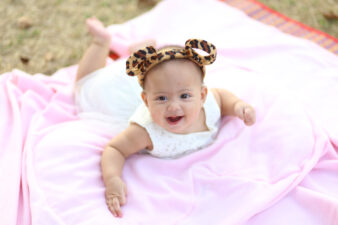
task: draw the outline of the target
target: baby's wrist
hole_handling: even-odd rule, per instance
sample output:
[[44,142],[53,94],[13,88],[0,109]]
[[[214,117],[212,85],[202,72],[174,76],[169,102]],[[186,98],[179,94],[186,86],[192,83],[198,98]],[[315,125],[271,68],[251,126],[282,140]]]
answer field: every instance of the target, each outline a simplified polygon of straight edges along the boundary
[[237,99],[233,104],[233,111],[236,116],[237,114],[237,108],[239,103],[244,102],[240,99]]
[[106,177],[104,180],[104,182],[105,186],[109,186],[119,180],[121,180],[121,177],[117,175],[111,175],[113,176]]

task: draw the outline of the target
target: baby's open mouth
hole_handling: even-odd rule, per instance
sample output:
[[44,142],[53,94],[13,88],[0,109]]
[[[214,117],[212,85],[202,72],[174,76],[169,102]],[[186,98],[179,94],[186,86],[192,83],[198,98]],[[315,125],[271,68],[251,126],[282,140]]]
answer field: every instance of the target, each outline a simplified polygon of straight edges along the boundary
[[183,117],[184,116],[176,116],[174,117],[167,117],[167,119],[168,123],[173,125],[174,124],[178,123]]

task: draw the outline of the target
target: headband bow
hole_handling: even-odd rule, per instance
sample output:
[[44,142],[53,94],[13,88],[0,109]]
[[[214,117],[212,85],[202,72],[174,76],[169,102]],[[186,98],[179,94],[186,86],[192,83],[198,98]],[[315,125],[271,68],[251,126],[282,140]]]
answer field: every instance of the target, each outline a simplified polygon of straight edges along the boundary
[[[204,79],[205,73],[205,65],[211,64],[215,61],[216,57],[216,49],[214,45],[204,40],[194,39],[190,39],[185,42],[185,48],[168,48],[157,50],[153,46],[148,46],[135,52],[127,59],[126,64],[126,71],[128,75],[133,76],[138,76],[139,83],[143,88],[146,73],[153,67],[161,62],[173,59],[182,59],[180,58],[188,59],[192,61],[198,65],[202,72]],[[199,49],[205,51],[209,55],[204,56],[197,53],[194,49]]]

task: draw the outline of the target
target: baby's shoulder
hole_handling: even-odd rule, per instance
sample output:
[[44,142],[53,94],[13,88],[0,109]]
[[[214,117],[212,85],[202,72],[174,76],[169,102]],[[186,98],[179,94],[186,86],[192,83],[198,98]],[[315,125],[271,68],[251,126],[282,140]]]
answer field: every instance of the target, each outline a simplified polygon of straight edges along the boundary
[[129,138],[128,139],[136,144],[136,145],[141,146],[142,146],[142,149],[152,149],[152,142],[149,134],[147,130],[143,127],[136,123],[131,122],[129,126],[126,130],[126,133]]

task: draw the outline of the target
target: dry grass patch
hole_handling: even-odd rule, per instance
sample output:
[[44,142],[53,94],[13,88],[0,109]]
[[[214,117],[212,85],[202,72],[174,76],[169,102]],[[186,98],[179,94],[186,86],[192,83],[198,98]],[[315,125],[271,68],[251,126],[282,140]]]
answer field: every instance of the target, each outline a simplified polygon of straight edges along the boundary
[[[50,74],[54,73],[57,69],[77,63],[81,57],[90,40],[86,30],[85,23],[86,18],[94,15],[100,19],[106,25],[117,23],[121,23],[143,13],[151,8],[151,6],[139,6],[138,0],[101,0],[97,1],[89,0],[0,0],[0,13],[3,17],[0,21],[0,74],[16,68],[20,69],[32,74],[37,73]],[[334,36],[338,37],[338,24],[336,19],[329,20],[324,17],[323,13],[329,13],[338,14],[338,4],[337,0],[260,0],[265,4],[274,9],[286,15],[330,34]],[[19,27],[30,27],[25,29]]]
[[[0,3],[0,13],[2,16],[0,23],[1,34],[0,39],[0,50],[1,54],[0,63],[0,73],[12,70],[15,67],[33,74],[38,73],[51,74],[60,68],[77,63],[88,44],[90,39],[85,26],[85,19],[95,14],[105,25],[124,22],[150,9],[150,7],[138,7],[138,0],[104,0],[98,1],[84,0],[3,0]],[[32,25],[27,29],[19,28],[27,23]],[[18,20],[24,16],[23,22]]]
[[261,2],[271,8],[293,19],[301,22],[309,26],[325,32],[337,38],[338,38],[338,0],[258,0]]

